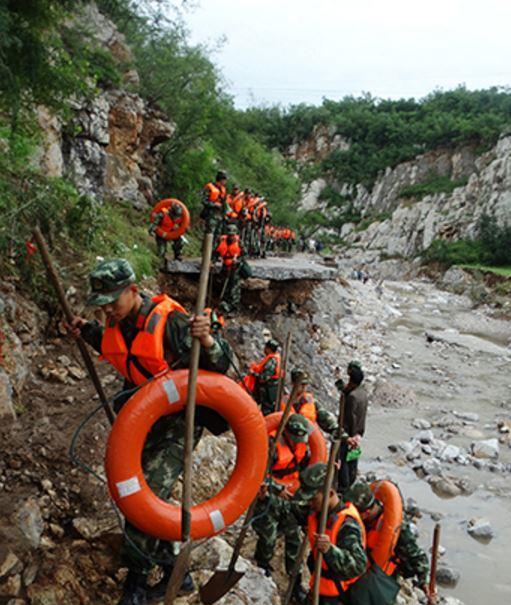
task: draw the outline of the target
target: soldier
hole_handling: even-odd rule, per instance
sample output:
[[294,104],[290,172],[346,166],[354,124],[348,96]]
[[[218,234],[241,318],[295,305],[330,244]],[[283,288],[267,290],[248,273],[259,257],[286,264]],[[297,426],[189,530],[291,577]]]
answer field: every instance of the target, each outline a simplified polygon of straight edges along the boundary
[[241,287],[240,266],[243,254],[243,250],[240,244],[237,227],[232,224],[227,226],[227,232],[226,237],[222,236],[220,243],[216,249],[216,254],[221,258],[223,263],[221,276],[223,277],[223,293],[222,300],[219,306],[219,310],[226,313],[237,311],[241,300]]
[[214,248],[217,245],[221,232],[224,219],[227,213],[227,193],[226,188],[227,176],[225,172],[219,171],[216,176],[215,183],[208,183],[203,190],[203,209],[201,215],[205,222],[205,232],[214,234]]
[[299,414],[304,416],[313,422],[317,423],[323,431],[333,434],[337,431],[337,420],[333,414],[329,412],[317,403],[310,388],[310,378],[307,372],[299,368],[294,368],[291,373],[291,377],[293,384],[300,384],[297,394],[297,399],[293,409]]
[[[100,262],[90,274],[91,293],[86,303],[100,308],[106,316],[106,326],[76,316],[68,328],[74,336],[81,334],[83,338],[121,373],[125,380],[123,390],[114,400],[114,410],[118,412],[136,388],[162,371],[188,367],[192,338],[199,338],[201,345],[200,368],[223,373],[228,370],[230,353],[229,344],[210,334],[210,320],[208,316],[190,317],[179,303],[163,294],[152,298],[139,290],[132,267],[125,258]],[[152,598],[163,594],[172,570],[175,557],[173,543],[158,540],[142,532],[126,521],[122,555],[123,563],[129,570],[119,605],[144,605]],[[175,482],[182,471],[185,428],[185,417],[184,412],[163,417],[154,425],[145,443],[142,460],[145,476],[152,489],[160,498],[168,498]],[[213,411],[198,407],[194,441],[198,442],[205,426],[216,435],[228,429],[225,421]],[[164,579],[150,591],[146,583],[147,575],[154,566],[154,561],[164,561]],[[187,574],[182,588],[185,592],[193,589],[192,578]]]
[[[162,260],[166,259],[167,243],[168,240],[160,236],[158,231],[170,232],[180,224],[183,219],[184,214],[182,206],[177,203],[173,203],[170,207],[166,208],[155,214],[149,230],[150,234],[156,237],[157,253]],[[172,246],[175,260],[182,260],[182,251],[184,244],[184,238],[181,236],[172,240]]]
[[[392,551],[388,552],[386,559],[381,568],[388,578],[380,574],[375,577],[381,578],[379,589],[390,591],[390,596],[394,595],[395,599],[399,590],[398,575],[404,578],[416,578],[419,585],[428,597],[427,579],[429,572],[428,556],[420,547],[407,519],[401,515],[401,520],[394,521],[393,533],[399,536]],[[369,560],[375,565],[372,556],[373,549],[378,542],[379,535],[389,523],[387,519],[387,508],[391,508],[394,504],[392,496],[388,498],[388,502],[384,506],[382,502],[376,498],[370,486],[365,482],[359,481],[352,486],[346,495],[357,508],[365,525],[367,536],[367,545]],[[393,488],[390,494],[395,494],[395,498],[401,500],[397,507],[402,510],[402,498],[397,487],[392,484]],[[382,485],[392,483],[387,481],[377,482],[380,490]],[[386,600],[387,603],[393,603],[394,600]]]
[[[278,536],[285,535],[285,570],[290,576],[295,565],[301,541],[301,531],[293,510],[291,500],[300,485],[300,471],[306,467],[309,457],[308,438],[311,426],[306,418],[297,414],[292,414],[289,418],[280,441],[277,445],[276,454],[271,466],[270,477],[260,490],[259,500],[255,510],[253,527],[258,537],[254,558],[258,566],[263,568],[269,576],[273,570],[270,564]],[[300,573],[293,588],[293,598],[298,604],[306,603],[306,594],[301,585]]]
[[254,397],[257,402],[261,407],[262,415],[268,415],[276,410],[276,402],[279,382],[281,374],[281,356],[279,350],[279,344],[275,339],[271,338],[265,342],[264,349],[265,356],[262,361],[257,364],[252,364],[250,368],[250,375],[255,379],[253,391]]
[[364,374],[360,363],[356,361],[350,361],[347,369],[349,381],[343,388],[345,400],[344,431],[348,438],[341,443],[340,453],[341,467],[338,479],[338,491],[344,493],[355,481],[358,468],[358,458],[361,452],[360,446],[365,429],[368,400],[366,391],[362,385]]
[[[356,508],[348,502],[343,501],[334,489],[329,491],[327,528],[324,534],[317,534],[320,513],[323,502],[323,487],[327,466],[323,463],[317,463],[304,470],[301,474],[302,489],[295,494],[293,512],[304,524],[306,521],[311,549],[308,564],[312,574],[310,586],[314,586],[314,562],[318,550],[323,553],[323,563],[319,587],[320,605],[348,605],[349,588],[366,570],[367,562],[365,532],[363,523]],[[311,502],[309,509],[304,506],[307,501]],[[308,509],[310,512],[305,521],[305,514]]]

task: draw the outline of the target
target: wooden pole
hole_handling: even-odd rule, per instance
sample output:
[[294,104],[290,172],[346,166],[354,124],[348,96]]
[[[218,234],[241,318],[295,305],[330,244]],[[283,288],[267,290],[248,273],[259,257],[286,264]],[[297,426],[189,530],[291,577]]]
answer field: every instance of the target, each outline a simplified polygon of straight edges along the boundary
[[437,596],[436,577],[438,557],[439,546],[441,526],[438,522],[434,528],[431,563],[430,578],[429,586],[428,605],[435,605],[437,601]]
[[280,410],[281,402],[285,384],[287,369],[287,362],[291,345],[292,335],[291,329],[290,331],[288,331],[283,351],[281,369],[281,375],[279,379],[277,394],[275,405],[275,410],[276,412]]
[[[329,495],[331,490],[335,467],[337,460],[340,444],[340,440],[338,437],[332,444],[328,463],[327,472],[323,488],[323,499],[318,528],[318,534],[325,534],[328,513]],[[314,573],[314,582],[312,592],[312,605],[319,605],[319,590],[321,575],[323,556],[321,552],[317,550],[316,555]]]
[[[52,284],[65,316],[67,322],[71,324],[75,316],[72,311],[65,294],[54,266],[44,237],[38,226],[36,226],[33,232],[34,236],[39,248],[49,279]],[[110,423],[113,424],[115,420],[115,416],[109,404],[93,362],[82,336],[77,336],[76,341],[84,362],[104,409]]]
[[[198,338],[194,338],[192,342],[190,360],[185,423],[186,423],[185,434],[183,486],[181,528],[183,546],[176,561],[167,589],[164,601],[165,605],[172,605],[178,593],[188,566],[191,550],[191,542],[190,538],[191,524],[192,490],[192,463],[196,398],[196,389],[200,352],[200,342]],[[201,269],[198,292],[195,310],[195,316],[203,315],[206,298],[213,239],[213,233],[207,233],[204,238]]]

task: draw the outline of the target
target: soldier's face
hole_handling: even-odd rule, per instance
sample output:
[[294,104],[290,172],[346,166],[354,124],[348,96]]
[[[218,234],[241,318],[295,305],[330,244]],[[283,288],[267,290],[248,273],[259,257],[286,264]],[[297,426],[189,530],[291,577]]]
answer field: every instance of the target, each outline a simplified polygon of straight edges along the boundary
[[107,322],[118,322],[127,317],[133,309],[136,303],[136,299],[138,290],[136,285],[132,284],[126,288],[116,300],[106,305],[102,305],[101,307],[106,316]]

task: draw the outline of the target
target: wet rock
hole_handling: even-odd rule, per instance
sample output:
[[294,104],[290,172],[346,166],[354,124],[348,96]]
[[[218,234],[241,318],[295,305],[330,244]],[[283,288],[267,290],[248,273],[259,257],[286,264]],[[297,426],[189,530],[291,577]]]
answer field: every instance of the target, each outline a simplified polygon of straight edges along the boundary
[[430,430],[422,430],[416,437],[420,442],[424,444],[428,444],[432,442],[434,440],[434,436],[432,431]]
[[418,518],[422,516],[422,514],[418,505],[418,504],[413,498],[409,497],[406,501],[405,509],[406,513],[412,517],[418,517]]
[[461,449],[457,446],[450,444],[446,445],[439,451],[438,456],[439,459],[444,462],[451,462],[455,460],[461,453]]
[[446,588],[455,588],[458,583],[461,576],[460,572],[450,567],[442,565],[437,568],[437,574],[436,578],[439,585]]
[[35,498],[30,498],[23,503],[16,516],[17,523],[20,530],[29,543],[33,548],[37,548],[41,542],[41,538],[44,528],[44,524],[40,508]]
[[79,517],[72,520],[73,527],[81,537],[87,540],[94,539],[113,530],[117,525],[115,520],[107,518],[99,519],[90,519],[83,517]]
[[443,466],[439,460],[435,458],[431,458],[426,460],[422,463],[422,468],[425,474],[428,475],[438,476],[442,474],[443,470]]
[[485,459],[492,458],[498,458],[499,454],[499,444],[498,439],[494,438],[472,443],[472,454],[477,458],[481,458]]
[[501,434],[509,434],[511,431],[511,421],[507,420],[500,420],[498,424],[498,429]]
[[479,422],[480,417],[477,413],[469,412],[462,412],[454,411],[453,414],[457,417],[461,419],[466,421],[475,423]]
[[487,519],[481,518],[478,519],[474,518],[469,521],[467,527],[467,531],[471,536],[479,541],[486,543],[490,541],[494,536],[494,531],[491,524]]
[[419,419],[414,419],[412,422],[412,426],[417,429],[422,430],[426,430],[431,428],[431,422],[428,422],[430,421],[424,419],[418,418]]
[[433,490],[439,497],[446,498],[452,498],[461,495],[462,491],[456,484],[452,479],[445,477],[431,477],[430,484]]

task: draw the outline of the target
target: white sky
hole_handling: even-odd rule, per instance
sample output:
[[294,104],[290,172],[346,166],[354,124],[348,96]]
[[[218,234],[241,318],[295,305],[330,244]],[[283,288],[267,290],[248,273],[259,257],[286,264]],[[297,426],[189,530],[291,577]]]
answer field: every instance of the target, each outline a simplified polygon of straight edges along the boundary
[[358,95],[365,91],[382,98],[421,97],[438,88],[449,89],[463,83],[470,89],[511,85],[511,2],[506,0],[319,0],[200,0],[200,5],[185,17],[194,41],[214,43],[225,34],[227,41],[214,57],[227,80],[238,107],[258,104],[321,103],[323,97],[337,99],[347,94]]

